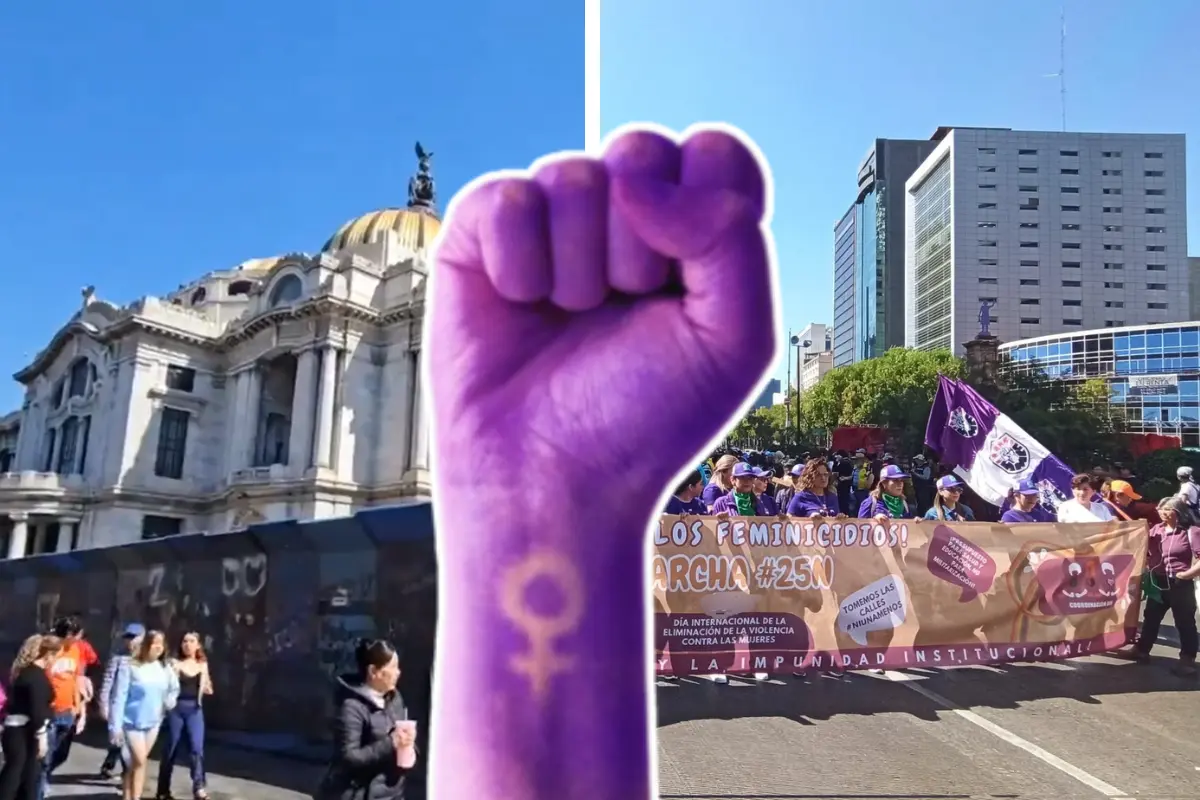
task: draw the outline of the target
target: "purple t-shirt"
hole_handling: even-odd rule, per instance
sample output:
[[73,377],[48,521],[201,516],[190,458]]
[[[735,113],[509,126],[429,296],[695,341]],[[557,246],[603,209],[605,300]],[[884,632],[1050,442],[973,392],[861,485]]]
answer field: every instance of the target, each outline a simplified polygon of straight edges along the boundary
[[1195,559],[1200,559],[1200,527],[1195,527],[1185,530],[1168,530],[1166,524],[1159,524],[1150,529],[1147,551],[1147,569],[1155,575],[1173,576],[1191,567]]
[[759,502],[767,513],[768,516],[774,516],[778,515],[778,507],[773,496],[767,493],[761,493],[758,497]]
[[722,495],[726,493],[719,483],[712,479],[705,487],[700,498],[704,504],[706,509],[711,509],[716,502]]
[[838,496],[833,493],[822,495],[818,495],[810,491],[803,491],[794,495],[787,508],[788,515],[806,517],[816,514],[823,516],[837,516],[840,512]]
[[1026,512],[1016,508],[1010,508],[1004,512],[1000,520],[1003,523],[1035,523],[1039,521],[1031,512]]

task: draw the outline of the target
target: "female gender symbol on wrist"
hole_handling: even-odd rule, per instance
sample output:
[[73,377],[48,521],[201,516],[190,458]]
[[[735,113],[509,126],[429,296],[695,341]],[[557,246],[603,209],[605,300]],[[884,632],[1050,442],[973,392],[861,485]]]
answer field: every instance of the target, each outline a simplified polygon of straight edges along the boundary
[[[575,657],[554,652],[554,640],[575,629],[582,619],[584,608],[584,594],[581,575],[575,565],[561,554],[544,551],[534,553],[505,572],[500,587],[500,605],[505,616],[529,638],[529,650],[510,657],[510,666],[516,672],[529,678],[534,693],[539,700],[545,698],[551,677],[571,669]],[[550,583],[561,597],[561,607],[555,611],[544,612],[532,607],[527,596],[529,590],[539,578]]]

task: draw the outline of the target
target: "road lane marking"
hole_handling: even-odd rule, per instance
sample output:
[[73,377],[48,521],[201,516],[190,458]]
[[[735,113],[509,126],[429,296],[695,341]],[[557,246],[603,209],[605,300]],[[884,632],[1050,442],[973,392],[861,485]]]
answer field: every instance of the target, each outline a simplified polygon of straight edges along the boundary
[[1111,800],[1135,800],[1131,795],[1049,752],[1035,744],[969,710],[963,708],[937,693],[921,685],[918,678],[894,671],[888,671],[883,674],[888,680],[906,687],[963,719],[990,733],[1005,742],[1026,752],[1046,764],[1071,777]]

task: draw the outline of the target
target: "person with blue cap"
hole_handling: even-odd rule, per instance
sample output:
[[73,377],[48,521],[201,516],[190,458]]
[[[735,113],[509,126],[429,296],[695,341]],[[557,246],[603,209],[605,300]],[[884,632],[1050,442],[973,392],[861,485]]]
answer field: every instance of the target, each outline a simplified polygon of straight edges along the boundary
[[1040,498],[1040,490],[1032,479],[1026,478],[1019,481],[1010,494],[1010,507],[1002,515],[1000,521],[1007,524],[1032,523],[1040,522],[1032,512],[1038,505]]
[[890,519],[911,519],[915,516],[910,509],[905,496],[905,481],[909,477],[898,465],[888,464],[882,468],[876,487],[869,492],[860,505],[857,516],[862,519],[875,519],[879,521]]
[[771,478],[774,476],[772,470],[765,468],[757,468],[755,474],[754,491],[769,516],[774,516],[779,514],[779,508],[774,497],[770,492]]
[[[106,666],[97,703],[97,707],[101,718],[107,720],[116,678],[121,666],[129,663],[133,653],[137,651],[145,634],[145,627],[138,623],[128,623],[123,630],[121,644],[115,648]],[[127,768],[120,746],[111,743],[99,771],[100,776],[107,780],[113,778],[113,772],[120,761],[123,774]]]
[[949,474],[939,478],[936,482],[936,490],[932,506],[923,517],[928,520],[944,520],[968,522],[976,521],[972,510],[960,501],[964,485],[956,476]]
[[724,514],[732,516],[771,516],[754,490],[758,470],[745,462],[739,462],[731,469],[732,488],[729,492],[717,498],[711,508],[711,514],[716,515]]

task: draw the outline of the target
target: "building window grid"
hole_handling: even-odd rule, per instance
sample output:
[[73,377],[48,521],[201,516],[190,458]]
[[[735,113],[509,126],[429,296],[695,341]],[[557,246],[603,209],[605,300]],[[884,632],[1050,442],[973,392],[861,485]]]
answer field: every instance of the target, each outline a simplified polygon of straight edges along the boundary
[[[1192,326],[1139,332],[1090,334],[1055,338],[1049,341],[1017,346],[1006,351],[1015,368],[1030,371],[1040,369],[1050,377],[1080,380],[1094,378],[1107,378],[1112,390],[1112,402],[1126,409],[1126,430],[1132,433],[1156,433],[1180,436],[1185,447],[1200,447],[1200,327]],[[1140,374],[1174,374],[1179,376],[1178,393],[1174,395],[1138,396],[1128,394],[1126,376]],[[1105,327],[1124,327],[1121,320],[1108,320]]]

